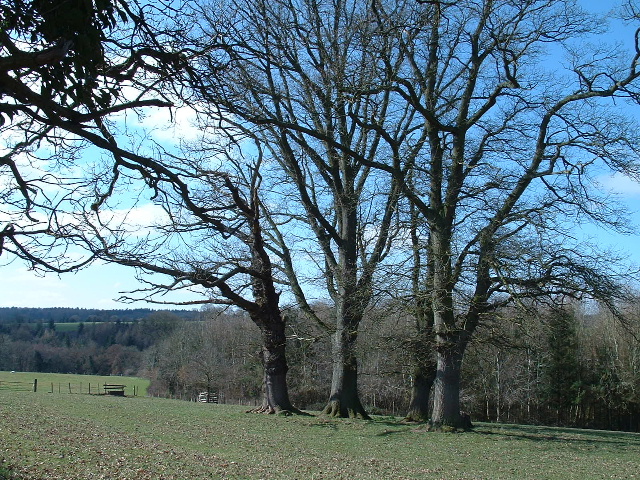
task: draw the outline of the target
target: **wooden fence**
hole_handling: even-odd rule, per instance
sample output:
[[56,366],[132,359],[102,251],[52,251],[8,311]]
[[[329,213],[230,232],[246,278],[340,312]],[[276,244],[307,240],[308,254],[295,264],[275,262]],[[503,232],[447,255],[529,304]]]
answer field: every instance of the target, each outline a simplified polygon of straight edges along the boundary
[[[50,382],[38,383],[38,379],[34,379],[34,382],[28,382],[8,381],[0,380],[0,390],[42,392],[62,394],[86,394],[95,395],[108,393],[113,385],[99,382],[91,383],[74,383]],[[124,395],[137,396],[139,392],[138,386],[128,387],[122,384]]]
[[31,383],[30,382],[4,381],[0,380],[0,390],[21,391],[37,391],[37,380]]

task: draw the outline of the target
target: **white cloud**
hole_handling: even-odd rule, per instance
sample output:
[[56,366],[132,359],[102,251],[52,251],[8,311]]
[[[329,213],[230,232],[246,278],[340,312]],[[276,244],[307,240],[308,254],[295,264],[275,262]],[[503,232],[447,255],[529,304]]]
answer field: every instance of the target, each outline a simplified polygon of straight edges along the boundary
[[102,224],[108,225],[112,228],[124,227],[133,235],[140,237],[144,236],[152,232],[154,226],[167,221],[167,215],[163,208],[158,205],[151,203],[141,204],[130,208],[110,209],[100,212],[100,217]]
[[[184,141],[190,141],[202,137],[202,130],[196,126],[196,111],[188,106],[180,106],[178,107],[149,107],[142,109],[137,109],[135,113],[125,111],[111,117],[114,120],[126,125],[126,129],[141,129],[144,136],[148,136],[158,143],[168,146]],[[132,87],[123,87],[124,98],[134,99],[139,97],[139,92]]]
[[604,176],[599,179],[599,183],[603,186],[603,188],[617,194],[627,197],[635,197],[640,196],[640,182],[637,181],[619,172],[612,175]]
[[7,307],[13,306],[36,307],[44,305],[53,307],[64,306],[66,302],[64,291],[68,287],[62,280],[53,274],[41,277],[30,271],[25,267],[14,267],[5,265],[3,267],[3,275],[0,279],[0,289],[3,293],[0,299],[0,306]]
[[202,136],[202,131],[196,125],[196,111],[188,107],[170,108],[150,107],[145,113],[138,123],[140,127],[151,133],[152,137],[160,143],[196,140]]

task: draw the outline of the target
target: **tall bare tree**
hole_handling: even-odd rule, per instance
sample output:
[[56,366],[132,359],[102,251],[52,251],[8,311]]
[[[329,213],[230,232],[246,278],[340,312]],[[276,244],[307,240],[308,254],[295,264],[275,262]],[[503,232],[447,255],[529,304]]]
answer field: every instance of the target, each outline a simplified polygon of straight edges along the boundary
[[[246,143],[227,129],[224,138],[200,139],[196,151],[182,157],[166,152],[156,152],[153,157],[138,156],[117,161],[120,175],[112,175],[107,189],[99,190],[100,183],[95,183],[98,195],[84,211],[78,225],[84,225],[83,235],[99,258],[137,269],[144,286],[122,298],[123,300],[142,299],[154,303],[185,304],[213,304],[237,307],[245,311],[260,330],[262,342],[260,358],[264,367],[264,403],[257,411],[268,413],[297,411],[290,402],[286,377],[287,373],[285,323],[279,304],[280,293],[277,286],[277,273],[273,266],[263,232],[260,165],[262,161],[258,144],[255,161],[235,155],[234,144]],[[157,218],[147,220],[144,225],[132,224],[114,215],[114,207],[133,187],[140,198],[148,197],[159,211]],[[163,298],[167,293],[186,290],[196,293],[196,297],[182,301]],[[143,236],[139,232],[141,228],[149,233]]]
[[528,298],[551,298],[557,294],[600,298],[612,307],[623,292],[613,256],[603,257],[593,246],[573,239],[571,226],[585,221],[623,230],[626,221],[598,184],[596,175],[604,170],[638,177],[638,125],[628,113],[638,99],[638,46],[630,51],[602,44],[585,47],[590,34],[606,31],[602,19],[580,9],[574,1],[533,0],[524,2],[484,0],[452,2],[403,2],[394,6],[374,1],[378,22],[390,32],[399,32],[392,54],[383,57],[394,78],[388,88],[412,105],[427,129],[423,154],[412,169],[411,184],[403,172],[386,164],[375,165],[403,179],[404,191],[427,224],[425,290],[429,295],[437,362],[432,421],[436,426],[463,426],[460,410],[460,371],[465,349],[484,316],[498,306]]
[[[400,158],[415,156],[423,128],[414,122],[414,107],[405,103],[397,105],[390,91],[372,88],[364,99],[363,86],[380,85],[385,79],[377,76],[386,72],[377,51],[390,40],[376,29],[373,12],[367,4],[358,1],[318,2],[235,0],[202,6],[204,37],[218,42],[215,54],[198,77],[202,100],[215,107],[215,113],[235,122],[261,141],[279,167],[277,180],[296,208],[288,211],[271,209],[272,226],[285,225],[289,235],[273,232],[293,293],[305,312],[331,333],[333,340],[333,376],[330,397],[324,413],[339,416],[367,417],[356,390],[358,368],[355,347],[359,325],[374,293],[376,269],[389,253],[394,237],[396,207],[400,192],[400,183],[384,172],[373,170],[365,163],[379,161],[400,163]],[[299,273],[313,269],[313,261],[323,274],[326,291],[335,304],[335,325],[322,324],[309,305],[308,288]],[[292,244],[295,237],[307,248],[306,264],[300,259],[303,253]]]

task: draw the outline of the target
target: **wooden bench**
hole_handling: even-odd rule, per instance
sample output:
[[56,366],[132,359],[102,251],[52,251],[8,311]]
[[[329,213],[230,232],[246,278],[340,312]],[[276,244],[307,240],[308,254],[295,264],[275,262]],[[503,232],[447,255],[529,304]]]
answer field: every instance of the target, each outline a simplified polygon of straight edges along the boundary
[[103,384],[104,394],[106,394],[116,396],[125,396],[125,385],[115,384]]

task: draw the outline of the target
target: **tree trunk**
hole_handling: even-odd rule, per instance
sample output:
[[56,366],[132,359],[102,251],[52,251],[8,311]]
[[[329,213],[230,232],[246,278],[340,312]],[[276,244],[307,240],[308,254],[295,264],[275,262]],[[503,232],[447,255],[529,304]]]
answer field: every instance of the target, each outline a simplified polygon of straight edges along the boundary
[[464,349],[459,342],[452,342],[439,348],[437,354],[437,370],[434,388],[434,403],[431,421],[433,428],[437,430],[461,429],[466,430],[472,427],[468,416],[462,414],[460,410],[460,386],[462,361]]
[[358,250],[357,245],[357,205],[353,203],[354,193],[349,186],[350,194],[340,198],[339,220],[342,242],[339,252],[339,262],[337,278],[338,288],[335,296],[336,304],[336,329],[334,334],[332,347],[333,361],[332,383],[329,401],[323,410],[324,414],[336,417],[370,419],[361,403],[358,391],[358,368],[356,346],[359,325],[371,296],[371,277],[364,275],[358,282],[357,275]]
[[430,415],[429,403],[431,392],[436,376],[436,364],[427,365],[419,364],[414,367],[411,397],[408,412],[404,421],[417,422],[425,422],[429,421]]
[[268,322],[257,322],[261,329],[263,345],[260,354],[262,364],[264,369],[263,386],[263,404],[252,411],[260,413],[300,413],[290,402],[286,377],[288,368],[285,352],[286,343],[285,328],[284,322],[279,312],[271,315]]
[[[452,272],[450,250],[452,243],[452,232],[453,218],[450,209],[447,215],[430,224],[431,230],[429,240],[430,265],[433,271],[430,276],[431,286],[432,309],[434,320],[433,327],[435,334],[434,346],[436,351],[437,369],[434,387],[434,402],[431,423],[435,430],[468,429],[472,427],[469,417],[460,413],[460,401],[461,368],[464,352],[472,331],[467,331],[456,325],[456,315],[454,311]],[[432,202],[444,211],[448,210],[442,206],[437,188],[432,194]],[[472,317],[468,313],[465,328],[472,328],[477,322],[477,315]]]
[[428,422],[430,417],[430,400],[432,388],[436,377],[437,366],[434,354],[433,327],[433,314],[428,304],[423,301],[419,295],[413,294],[418,301],[418,307],[416,312],[418,336],[408,343],[408,347],[412,355],[414,364],[413,371],[411,399],[405,421],[414,422]]
[[268,413],[303,413],[293,407],[289,398],[286,376],[288,369],[285,351],[286,346],[285,322],[279,307],[279,299],[280,295],[275,288],[272,265],[265,244],[259,219],[259,203],[257,195],[257,190],[253,190],[251,217],[253,241],[251,245],[252,267],[256,272],[260,272],[263,276],[255,276],[251,279],[256,308],[248,311],[254,323],[260,328],[262,338],[261,361],[264,369],[263,386],[263,402],[261,406],[253,411]]
[[334,335],[332,348],[333,358],[333,366],[332,383],[329,402],[321,413],[336,417],[370,419],[359,399],[357,382],[358,378],[358,367],[355,346],[357,335],[357,329],[348,327],[343,322],[339,322],[340,326]]
[[263,400],[262,405],[252,411],[259,413],[298,413],[298,411],[290,402],[289,398],[286,378],[286,374],[282,373],[276,373],[265,366],[264,370],[263,389]]

